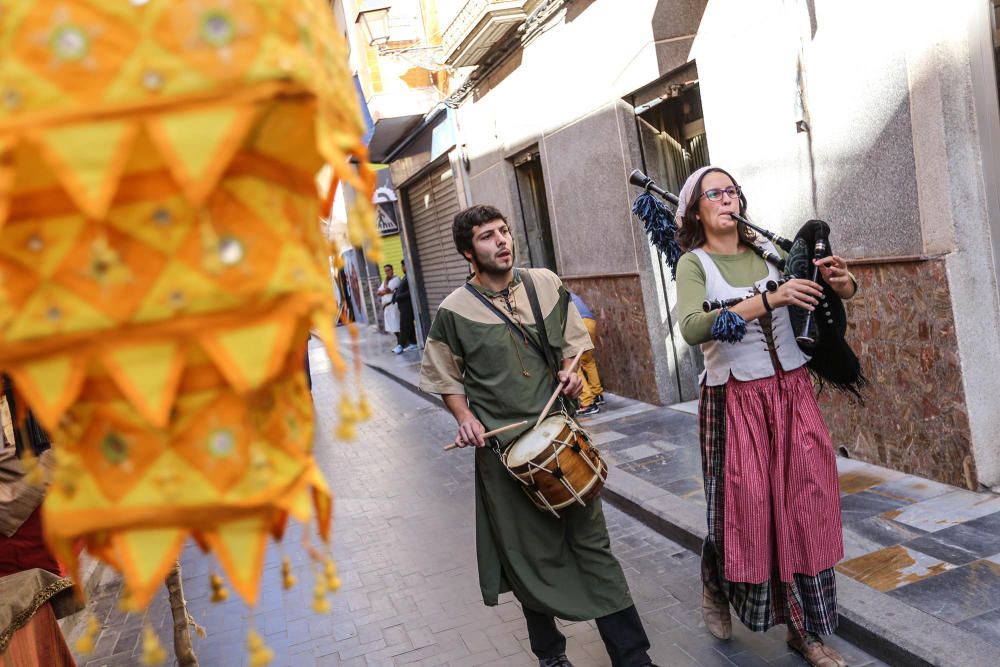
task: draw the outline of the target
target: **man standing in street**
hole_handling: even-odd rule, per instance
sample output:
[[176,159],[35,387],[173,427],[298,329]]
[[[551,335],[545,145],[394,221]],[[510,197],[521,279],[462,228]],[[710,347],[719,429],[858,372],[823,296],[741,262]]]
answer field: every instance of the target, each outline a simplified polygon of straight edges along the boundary
[[411,298],[410,279],[404,258],[401,262],[403,275],[400,279],[399,285],[394,292],[392,303],[398,307],[400,316],[400,328],[397,337],[398,345],[402,347],[401,351],[406,352],[417,349],[414,322],[414,315]]
[[384,269],[385,278],[378,290],[376,295],[380,297],[383,310],[383,314],[386,332],[394,334],[397,338],[397,345],[392,349],[393,353],[398,354],[402,352],[403,346],[399,343],[398,336],[400,329],[400,310],[393,300],[395,291],[400,283],[400,279],[394,276],[394,270],[391,264],[385,264]]
[[[558,630],[553,617],[569,620],[595,620],[614,667],[639,667],[652,664],[648,655],[649,643],[621,568],[612,554],[600,498],[564,509],[559,519],[537,509],[501,461],[499,453],[530,427],[508,431],[497,437],[484,440],[484,432],[526,419],[533,424],[559,380],[565,400],[577,398],[582,388],[579,376],[569,370],[576,354],[593,346],[569,294],[556,275],[545,269],[514,270],[514,244],[503,213],[491,206],[476,205],[456,215],[452,233],[458,252],[474,265],[474,275],[467,284],[451,293],[442,303],[431,327],[422,361],[420,389],[441,395],[458,424],[457,447],[475,446],[477,556],[481,591],[486,605],[497,605],[500,592],[512,591],[521,604],[526,619],[530,644],[542,667],[565,667],[571,664],[565,656],[566,639]],[[551,367],[536,349],[544,349],[539,334],[542,326],[557,359],[561,359],[561,371]],[[524,281],[534,284],[541,321],[536,321]]]

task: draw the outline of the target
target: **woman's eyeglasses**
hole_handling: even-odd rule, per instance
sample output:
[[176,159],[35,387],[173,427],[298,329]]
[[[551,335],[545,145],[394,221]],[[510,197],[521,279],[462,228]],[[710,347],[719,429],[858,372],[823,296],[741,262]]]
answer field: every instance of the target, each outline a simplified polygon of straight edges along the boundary
[[742,193],[740,186],[730,186],[726,188],[715,188],[704,191],[701,196],[713,202],[720,201],[722,200],[724,194],[733,199],[740,197]]

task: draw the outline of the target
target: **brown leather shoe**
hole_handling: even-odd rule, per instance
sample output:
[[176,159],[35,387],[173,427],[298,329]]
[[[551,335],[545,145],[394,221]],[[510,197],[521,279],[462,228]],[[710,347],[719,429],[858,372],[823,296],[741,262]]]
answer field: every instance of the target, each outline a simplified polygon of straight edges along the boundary
[[812,633],[808,633],[802,638],[789,629],[786,636],[787,645],[802,656],[809,664],[815,667],[846,667],[846,661],[836,650],[824,644],[818,636]]
[[703,588],[702,614],[706,627],[712,635],[721,640],[729,640],[732,635],[732,625],[729,605],[726,599],[716,600],[707,588]]

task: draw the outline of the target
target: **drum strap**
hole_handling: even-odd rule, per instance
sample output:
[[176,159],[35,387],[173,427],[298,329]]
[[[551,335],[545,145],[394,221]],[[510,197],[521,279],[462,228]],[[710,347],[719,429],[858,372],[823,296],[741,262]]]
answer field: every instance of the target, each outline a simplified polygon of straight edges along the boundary
[[542,316],[536,290],[532,279],[528,271],[520,272],[520,273],[532,311],[543,349],[543,356],[554,375],[558,376],[559,365],[548,339],[544,320]]

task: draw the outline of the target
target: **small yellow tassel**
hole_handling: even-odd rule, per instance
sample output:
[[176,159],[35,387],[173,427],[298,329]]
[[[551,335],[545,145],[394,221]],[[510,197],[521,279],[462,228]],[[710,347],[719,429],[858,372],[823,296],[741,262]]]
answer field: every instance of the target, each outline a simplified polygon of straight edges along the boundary
[[43,486],[45,481],[44,469],[30,447],[24,449],[23,454],[21,459],[21,463],[27,473],[24,479],[25,483],[30,486],[37,487]]
[[87,613],[86,626],[84,631],[80,638],[74,643],[74,648],[77,653],[84,656],[88,655],[94,651],[97,635],[101,628],[101,624],[92,613]]
[[356,428],[353,422],[343,422],[337,426],[335,433],[337,438],[341,440],[353,440],[356,436]]
[[211,596],[210,600],[214,603],[222,602],[228,599],[229,593],[225,586],[221,577],[213,573],[210,576]]
[[[358,200],[351,206],[347,212],[347,232],[350,245],[354,247],[361,247],[365,245],[368,227],[369,226],[368,219],[373,214],[371,204],[362,198]],[[373,260],[377,263],[381,259]],[[373,259],[370,255],[368,259]]]
[[129,613],[134,613],[139,611],[135,604],[131,590],[130,590],[126,584],[123,588],[117,604],[119,610]]
[[341,586],[341,581],[337,575],[336,565],[332,559],[333,558],[327,557],[325,563],[324,572],[326,580],[326,586],[330,592],[337,592]]
[[346,421],[358,421],[359,415],[352,403],[349,397],[345,395],[341,399],[339,405],[339,413],[342,419]]
[[283,558],[281,567],[282,585],[284,590],[288,590],[294,586],[297,580],[295,576],[292,574],[290,562],[287,556]]
[[73,455],[68,453],[64,448],[56,459],[56,465],[52,475],[53,487],[52,491],[56,492],[60,492],[70,499],[75,495],[78,484],[78,480],[84,476],[80,463]]
[[249,653],[249,661],[250,667],[264,667],[272,662],[275,653],[267,647],[262,637],[253,629],[248,631],[247,640],[247,646]]
[[318,614],[328,613],[331,608],[328,600],[326,596],[327,590],[323,577],[317,575],[317,582],[314,588],[314,597],[313,610]]
[[361,396],[358,402],[357,411],[358,421],[364,421],[370,418],[372,414],[371,408],[367,400],[366,396],[362,395]]
[[149,666],[162,664],[166,659],[166,653],[155,631],[147,624],[144,628],[143,641],[142,664]]

